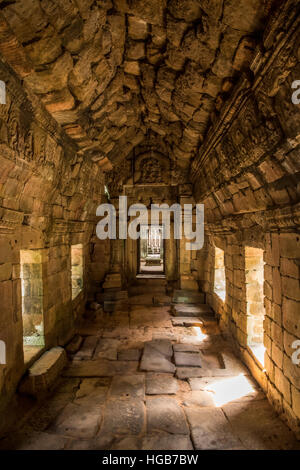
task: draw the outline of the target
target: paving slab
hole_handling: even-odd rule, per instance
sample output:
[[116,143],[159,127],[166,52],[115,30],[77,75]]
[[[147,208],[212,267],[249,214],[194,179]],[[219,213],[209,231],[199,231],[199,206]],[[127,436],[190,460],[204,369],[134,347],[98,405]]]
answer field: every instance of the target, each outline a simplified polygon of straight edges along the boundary
[[194,377],[211,377],[212,373],[210,370],[201,368],[199,367],[177,367],[176,370],[176,374],[177,378],[183,380],[188,379]]
[[118,353],[118,360],[121,361],[139,361],[142,353],[142,350],[140,349],[123,349],[125,350],[120,350]]
[[115,328],[104,330],[103,334],[103,338],[109,338],[122,340],[120,339],[127,339],[130,335],[130,331],[129,327],[120,327],[118,326]]
[[249,370],[234,353],[226,351],[224,351],[221,353],[223,364],[224,362],[225,369],[229,371],[231,375],[239,375],[241,374],[246,375],[250,375],[250,371]]
[[68,377],[111,377],[115,375],[122,375],[137,371],[138,366],[138,362],[132,361],[110,361],[103,359],[96,359],[98,360],[82,361],[77,361],[70,365],[67,369],[63,371],[63,376]]
[[101,421],[101,410],[92,406],[83,406],[70,403],[63,410],[52,425],[49,430],[57,434],[62,434],[66,436],[70,436],[80,438],[93,438],[99,429]]
[[128,436],[119,440],[113,444],[111,449],[114,450],[141,450],[142,440],[140,437],[132,436]]
[[146,375],[146,395],[151,395],[176,394],[178,390],[178,383],[176,379],[170,374],[148,373]]
[[111,360],[117,360],[117,350],[120,345],[120,340],[111,338],[101,338],[98,342],[94,355],[94,358],[101,358]]
[[259,400],[265,400],[265,395],[253,379],[248,376],[241,375],[239,376],[200,378],[193,378],[189,379],[190,388],[195,391],[200,390],[213,392],[214,396],[214,400],[217,405],[220,406],[224,403],[229,403]]
[[218,408],[196,407],[187,407],[185,410],[189,424],[191,429],[192,439],[196,450],[229,450],[244,449],[244,447],[240,440],[234,435],[233,430],[222,410]]
[[145,397],[145,379],[144,374],[137,374],[133,375],[129,375],[117,376],[113,377],[111,385],[109,394],[111,398],[123,397],[134,398],[139,398],[143,400]]
[[203,349],[203,352],[201,348],[202,359],[204,368],[219,369],[225,369],[222,356],[220,353],[215,353],[208,350]]
[[188,435],[176,434],[158,433],[153,434],[149,434],[145,436],[142,440],[142,444],[141,449],[144,450],[164,450],[168,451],[169,450],[193,450],[193,446],[189,436]]
[[173,346],[174,352],[199,352],[200,350],[199,345],[190,344],[186,343],[187,344],[174,344]]
[[60,435],[52,434],[46,432],[42,432],[32,431],[28,433],[20,431],[12,434],[14,435],[0,441],[0,450],[64,450],[68,442],[68,438]]
[[175,363],[177,367],[184,367],[182,366],[189,367],[203,367],[202,355],[198,352],[175,352],[174,355]]
[[173,434],[189,434],[189,430],[183,410],[175,399],[171,398],[158,397],[156,398],[150,398],[146,400],[147,418],[147,432],[149,433],[159,431],[164,431]]
[[278,417],[267,400],[255,401],[255,406],[248,402],[240,403],[229,403],[223,406],[222,408],[235,433],[247,449],[258,450],[292,450],[300,449],[300,442],[296,440],[292,432]]
[[108,450],[112,448],[112,444],[115,439],[115,436],[111,434],[102,434],[101,432],[91,439],[74,439],[76,438],[70,439],[70,437],[68,443],[66,446],[66,450]]
[[170,341],[175,341],[177,340],[177,336],[173,331],[171,328],[161,328],[163,329],[159,329],[156,331],[157,329],[154,329],[152,335],[153,340],[159,339],[159,340],[163,339],[164,340],[166,339]]
[[40,432],[41,431],[47,431],[62,410],[70,403],[71,403],[74,397],[74,393],[54,393],[53,395],[48,397],[46,401],[39,407],[33,413],[29,418],[26,424],[29,429]]
[[214,401],[214,397],[212,392],[204,391],[192,391],[187,393],[186,393],[183,401],[183,405],[187,407],[197,406],[204,407],[215,407],[216,405]]
[[80,379],[78,378],[60,378],[54,390],[55,394],[64,393],[69,393],[74,394],[79,387],[80,383]]
[[202,390],[213,391],[218,383],[222,383],[224,381],[224,377],[203,377],[199,378],[197,377],[193,377],[188,379],[190,386],[193,391],[200,391]]
[[176,375],[179,379],[183,380],[195,377],[224,377],[222,378],[238,376],[240,374],[234,374],[231,370],[223,369],[222,368],[218,369],[213,368],[211,369],[195,367],[177,367],[176,371]]
[[185,344],[191,345],[200,346],[202,347],[205,340],[205,337],[203,338],[196,335],[190,335],[182,334],[178,333],[177,337],[180,342],[180,343]]
[[108,390],[108,382],[100,378],[87,378],[83,379],[77,392],[76,393],[74,403],[78,405],[92,406],[96,407],[100,407],[105,402]]
[[129,434],[136,435],[140,434],[144,427],[145,415],[144,401],[135,399],[115,399],[117,400],[112,399],[106,402],[103,414],[103,424],[100,431],[102,435],[109,434],[123,434],[127,435]]
[[150,346],[165,356],[170,358],[173,354],[172,344],[170,340],[166,339],[156,339],[149,342],[145,343]]
[[171,363],[169,359],[163,354],[152,346],[150,342],[145,344],[144,351],[140,365],[140,369],[144,371],[162,372],[169,373],[175,373],[175,365]]

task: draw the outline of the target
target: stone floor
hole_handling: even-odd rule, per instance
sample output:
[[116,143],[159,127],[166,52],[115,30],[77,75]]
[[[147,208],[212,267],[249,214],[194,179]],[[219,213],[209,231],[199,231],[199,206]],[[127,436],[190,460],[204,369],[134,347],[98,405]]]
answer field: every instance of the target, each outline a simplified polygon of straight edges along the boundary
[[52,395],[34,409],[19,429],[0,442],[0,449],[55,449],[136,450],[251,449],[300,449],[292,433],[273,411],[264,395],[247,370],[235,356],[230,346],[223,338],[213,317],[208,313],[199,313],[199,307],[191,305],[170,307],[171,300],[165,293],[165,289],[153,281],[153,286],[131,288],[129,300],[123,299],[117,302],[117,310],[112,314],[102,312],[92,321],[84,321],[78,332],[84,339],[79,350],[70,357],[70,363],[63,373]]

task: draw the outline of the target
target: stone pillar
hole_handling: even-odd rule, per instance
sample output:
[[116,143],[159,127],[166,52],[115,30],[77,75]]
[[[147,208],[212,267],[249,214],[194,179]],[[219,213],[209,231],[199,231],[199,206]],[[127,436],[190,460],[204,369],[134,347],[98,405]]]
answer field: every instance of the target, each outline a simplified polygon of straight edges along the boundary
[[[180,288],[190,290],[198,290],[198,283],[194,277],[191,269],[192,265],[192,259],[193,251],[187,249],[186,245],[190,243],[190,240],[187,240],[184,235],[184,212],[181,213],[183,214],[182,221],[182,237],[179,244],[179,268]],[[192,197],[183,195],[179,197],[181,207],[183,212],[184,204],[194,204],[194,200]]]
[[111,203],[115,205],[116,213],[116,239],[110,240],[110,268],[108,273],[105,278],[105,281],[103,285],[103,289],[109,289],[113,288],[115,289],[122,288],[124,284],[124,265],[123,267],[124,255],[123,253],[124,249],[124,240],[119,240],[119,228],[118,205],[118,200],[111,199]]

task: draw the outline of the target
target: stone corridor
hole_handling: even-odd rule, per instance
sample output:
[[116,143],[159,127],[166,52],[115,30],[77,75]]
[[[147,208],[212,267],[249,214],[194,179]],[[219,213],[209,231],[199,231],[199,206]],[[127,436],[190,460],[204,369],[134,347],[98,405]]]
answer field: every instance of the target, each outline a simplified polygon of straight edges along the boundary
[[300,449],[300,444],[289,429],[278,417],[248,370],[235,355],[232,347],[220,332],[217,321],[210,308],[201,302],[203,294],[184,291],[175,291],[167,295],[165,281],[161,279],[138,280],[137,285],[131,288],[129,298],[125,290],[118,293],[119,300],[110,301],[116,296],[109,292],[100,296],[105,308],[114,303],[114,312],[106,313],[97,303],[92,306],[73,341],[67,347],[69,362],[58,379],[52,394],[42,402],[29,405],[26,419],[21,427],[0,443],[0,449],[144,450],[261,449]]
[[297,449],[300,439],[300,0],[0,0],[0,449]]

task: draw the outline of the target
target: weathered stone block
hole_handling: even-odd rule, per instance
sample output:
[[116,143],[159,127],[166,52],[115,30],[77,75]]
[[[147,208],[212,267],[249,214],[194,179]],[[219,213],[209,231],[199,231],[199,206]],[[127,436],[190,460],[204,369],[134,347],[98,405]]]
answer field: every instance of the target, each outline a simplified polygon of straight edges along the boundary
[[54,347],[42,355],[30,368],[27,374],[22,381],[19,388],[20,392],[26,394],[34,396],[38,398],[42,396],[50,390],[64,367],[65,367],[67,362],[65,350],[60,347]]

